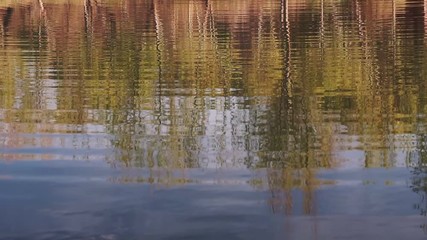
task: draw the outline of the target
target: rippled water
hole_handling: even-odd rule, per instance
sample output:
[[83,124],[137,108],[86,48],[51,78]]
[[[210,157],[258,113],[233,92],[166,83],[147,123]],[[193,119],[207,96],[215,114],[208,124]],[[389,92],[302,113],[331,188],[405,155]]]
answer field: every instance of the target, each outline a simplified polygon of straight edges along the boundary
[[427,231],[427,64],[427,3],[421,0],[352,0],[348,1],[258,0],[124,0],[118,1],[96,0],[0,0],[0,193],[0,239],[348,239],[425,239]]

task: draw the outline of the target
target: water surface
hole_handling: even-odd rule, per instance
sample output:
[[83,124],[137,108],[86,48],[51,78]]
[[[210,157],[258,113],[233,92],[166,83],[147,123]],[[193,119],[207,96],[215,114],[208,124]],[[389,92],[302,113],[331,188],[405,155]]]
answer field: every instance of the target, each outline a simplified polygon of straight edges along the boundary
[[426,171],[427,167],[427,83],[427,6],[423,0],[338,1],[264,0],[141,0],[129,1],[57,0],[21,1],[5,0],[0,2],[0,213],[0,239],[348,239],[425,239],[427,231]]

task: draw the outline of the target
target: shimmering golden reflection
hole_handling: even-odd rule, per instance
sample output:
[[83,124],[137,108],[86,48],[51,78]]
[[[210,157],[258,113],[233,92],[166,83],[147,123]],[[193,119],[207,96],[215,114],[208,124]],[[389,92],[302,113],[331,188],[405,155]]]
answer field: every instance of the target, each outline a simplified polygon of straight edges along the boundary
[[[8,160],[103,160],[114,166],[157,168],[169,170],[192,168],[268,168],[268,179],[261,180],[273,191],[280,187],[283,199],[273,197],[272,206],[277,208],[276,199],[290,204],[279,207],[289,213],[292,195],[286,193],[296,187],[304,191],[304,212],[313,213],[312,202],[317,186],[334,183],[316,179],[316,168],[341,168],[415,166],[426,162],[426,52],[426,18],[424,1],[399,0],[363,1],[236,0],[232,1],[215,0],[81,1],[29,0],[24,1],[0,1],[0,158]],[[133,182],[152,180],[119,178],[112,181]],[[167,182],[188,183],[188,178],[178,178]]]

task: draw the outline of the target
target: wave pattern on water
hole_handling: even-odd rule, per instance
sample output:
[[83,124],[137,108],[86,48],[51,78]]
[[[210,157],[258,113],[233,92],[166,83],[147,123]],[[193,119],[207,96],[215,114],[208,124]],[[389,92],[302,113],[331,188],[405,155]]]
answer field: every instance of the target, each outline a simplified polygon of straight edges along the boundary
[[172,239],[208,238],[247,239],[333,239],[370,238],[383,231],[386,239],[425,238],[427,147],[426,69],[427,3],[421,0],[354,0],[350,1],[298,0],[126,0],[117,1],[96,0],[0,0],[0,189],[0,213],[0,239],[137,239],[141,238]]
[[[0,7],[1,43],[0,112],[2,159],[44,159],[47,154],[52,159],[76,159],[73,155],[81,155],[81,159],[103,159],[116,165],[140,167],[275,167],[312,168],[408,166],[424,161],[425,125],[424,43],[425,27],[424,3],[420,1],[333,2],[317,1],[235,1],[228,3],[221,1],[126,1],[121,3],[87,0],[80,2],[41,1],[7,2]],[[65,133],[54,138],[19,138],[18,134],[40,134],[44,133]],[[106,135],[95,141],[91,136],[92,132]]]

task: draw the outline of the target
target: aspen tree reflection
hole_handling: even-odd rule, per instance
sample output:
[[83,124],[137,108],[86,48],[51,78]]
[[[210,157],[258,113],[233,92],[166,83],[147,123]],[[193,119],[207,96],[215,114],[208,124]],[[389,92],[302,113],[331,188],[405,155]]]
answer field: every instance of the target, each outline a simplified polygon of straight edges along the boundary
[[292,188],[302,189],[304,193],[304,211],[308,214],[315,214],[315,194],[319,185],[331,183],[315,179],[318,169],[359,168],[407,166],[417,161],[413,152],[419,151],[426,141],[421,136],[425,128],[426,79],[425,48],[425,3],[421,1],[362,1],[238,0],[229,2],[208,0],[140,1],[20,1],[0,1],[0,64],[2,71],[0,78],[0,141],[7,149],[0,153],[1,158],[13,160],[69,159],[103,160],[116,167],[136,167],[172,171],[193,168],[267,168],[266,183],[271,191],[273,209],[281,208],[291,214]]

